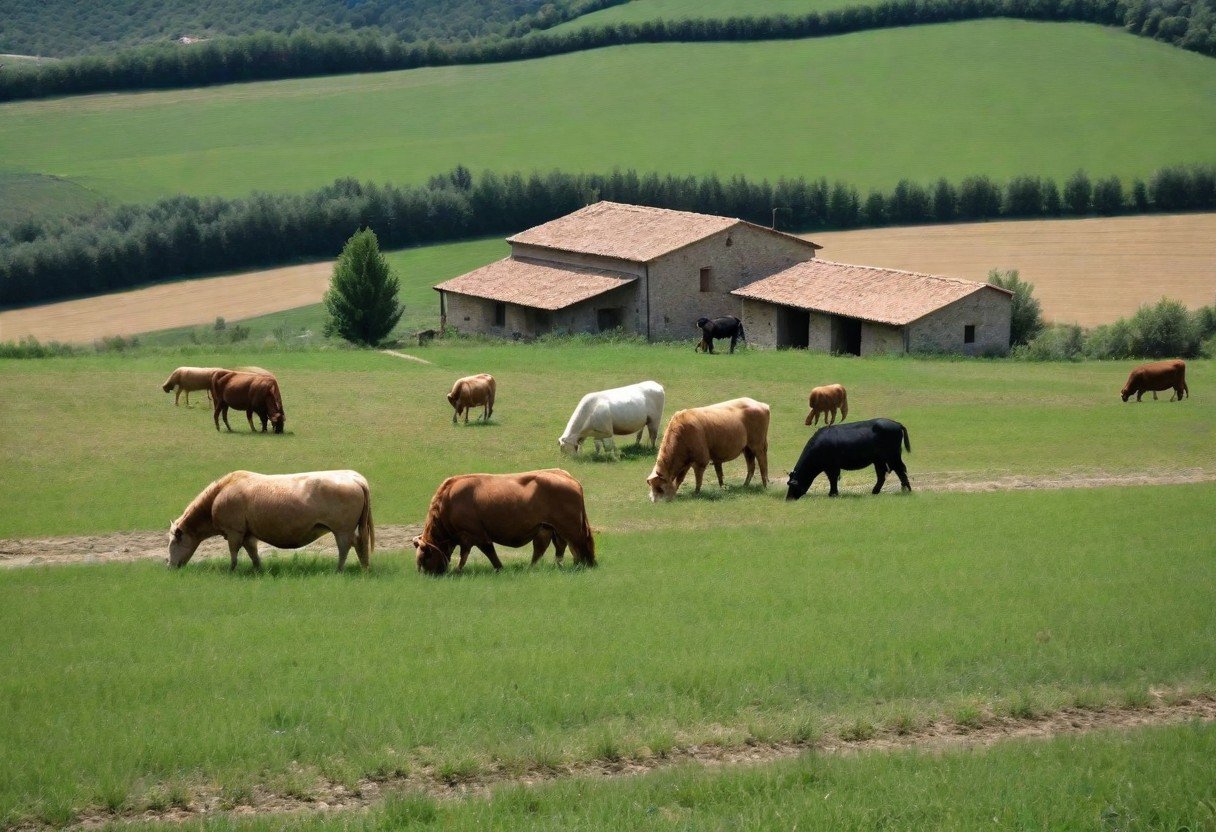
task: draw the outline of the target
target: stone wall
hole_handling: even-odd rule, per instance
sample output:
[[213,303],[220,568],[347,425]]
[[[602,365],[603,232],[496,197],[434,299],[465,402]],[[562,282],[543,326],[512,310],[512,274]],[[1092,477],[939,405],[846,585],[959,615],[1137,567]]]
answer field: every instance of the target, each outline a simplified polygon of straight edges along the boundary
[[905,352],[904,337],[904,331],[902,327],[891,326],[867,321],[863,321],[861,327],[861,355],[866,356],[884,354],[901,354]]
[[[1011,297],[998,289],[984,288],[909,325],[909,347],[914,352],[956,352],[971,355],[1002,355],[1008,352],[1011,314]],[[975,325],[975,343],[964,344],[964,332],[967,325]]]
[[445,293],[448,327],[456,329],[459,333],[511,338],[516,333],[529,338],[551,333],[571,334],[578,333],[594,333],[599,331],[599,309],[619,309],[621,324],[628,331],[644,331],[645,321],[644,309],[639,300],[637,283],[616,289],[567,308],[550,312],[510,303],[504,304],[505,326],[495,326],[496,301],[449,292]]

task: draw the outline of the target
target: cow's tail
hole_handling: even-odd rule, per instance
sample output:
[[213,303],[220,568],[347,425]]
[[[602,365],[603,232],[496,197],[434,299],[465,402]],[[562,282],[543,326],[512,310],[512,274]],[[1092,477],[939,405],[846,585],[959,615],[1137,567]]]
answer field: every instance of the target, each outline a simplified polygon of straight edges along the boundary
[[364,496],[364,504],[359,521],[358,531],[362,548],[368,557],[375,552],[375,535],[370,488],[366,482],[360,483]]
[[740,319],[736,318],[738,322],[737,330],[739,339],[742,340],[746,340],[746,337],[742,321]]
[[911,451],[909,435],[907,428],[901,424],[901,428],[903,439],[903,441],[906,451],[910,453]]
[[595,552],[595,542],[584,505],[582,516],[583,533],[585,538],[585,544],[583,558],[584,565],[588,567],[593,567],[596,565]]
[[[841,403],[841,421],[847,420],[848,412],[847,391],[842,388]],[[905,428],[904,435],[906,441],[907,433]]]
[[275,405],[280,416],[285,416],[280,388],[277,379],[273,381],[272,388],[272,393]]

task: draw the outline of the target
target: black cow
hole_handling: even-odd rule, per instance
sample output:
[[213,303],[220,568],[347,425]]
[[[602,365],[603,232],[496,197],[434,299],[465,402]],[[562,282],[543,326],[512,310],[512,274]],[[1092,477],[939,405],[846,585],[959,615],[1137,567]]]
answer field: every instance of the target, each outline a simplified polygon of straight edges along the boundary
[[731,338],[730,353],[734,352],[738,340],[746,340],[746,338],[741,320],[733,316],[725,316],[714,319],[702,317],[697,320],[696,325],[702,332],[702,338],[695,349],[713,353],[713,340]]
[[787,500],[797,500],[803,496],[820,473],[826,473],[830,484],[829,496],[838,496],[837,485],[841,470],[858,470],[873,464],[878,478],[872,493],[877,494],[881,491],[888,471],[894,471],[901,482],[902,490],[911,491],[905,465],[901,460],[900,441],[910,453],[910,444],[907,430],[901,423],[881,418],[847,424],[840,424],[819,429],[807,443],[788,481]]

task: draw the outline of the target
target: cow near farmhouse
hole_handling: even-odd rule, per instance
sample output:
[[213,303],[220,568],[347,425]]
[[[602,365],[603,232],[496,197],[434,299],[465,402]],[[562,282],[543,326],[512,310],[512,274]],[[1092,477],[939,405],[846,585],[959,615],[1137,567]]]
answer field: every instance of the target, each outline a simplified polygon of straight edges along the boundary
[[733,316],[725,316],[713,319],[703,317],[699,318],[695,326],[702,331],[701,340],[694,351],[698,350],[713,354],[713,340],[730,338],[730,353],[734,353],[737,342],[746,338],[741,320]]
[[1126,402],[1134,394],[1138,403],[1144,392],[1152,392],[1154,401],[1158,399],[1157,392],[1172,388],[1174,392],[1169,401],[1180,400],[1189,396],[1189,390],[1185,378],[1186,364],[1181,360],[1167,360],[1144,364],[1132,371],[1121,393],[1122,402]]
[[724,487],[722,463],[744,455],[747,465],[747,475],[744,485],[750,484],[758,462],[763,485],[767,487],[767,436],[770,419],[770,409],[768,405],[749,398],[741,398],[708,406],[677,411],[668,423],[655,465],[647,480],[652,503],[661,498],[670,501],[674,499],[689,469],[693,469],[696,485],[695,492],[700,493],[705,468],[712,463],[720,486]]
[[651,446],[655,446],[665,401],[665,389],[655,381],[646,381],[637,384],[586,394],[579,402],[558,442],[561,450],[568,454],[576,454],[586,438],[593,438],[596,452],[605,446],[614,457],[619,457],[614,439],[616,435],[636,434],[635,446],[640,444],[643,430],[648,430]]
[[364,477],[351,469],[269,476],[247,471],[235,471],[208,485],[170,526],[169,567],[185,566],[203,540],[219,535],[228,541],[232,570],[236,568],[239,550],[244,546],[256,569],[262,568],[257,546],[259,540],[277,548],[293,549],[305,546],[330,532],[338,545],[338,571],[342,571],[352,545],[364,571],[369,568],[370,555],[374,552],[374,529],[369,485]]
[[179,400],[183,392],[186,394],[186,406],[190,408],[189,397],[189,392],[206,391],[209,399],[211,395],[211,385],[214,375],[219,372],[224,372],[223,368],[185,367],[178,367],[171,374],[162,386],[163,391],[167,393],[171,391],[175,392],[175,406],[179,406]]
[[894,471],[900,480],[903,491],[912,491],[900,450],[901,439],[906,450],[911,452],[908,431],[901,423],[882,418],[821,428],[808,441],[794,469],[788,477],[787,500],[796,500],[804,496],[819,473],[826,473],[830,486],[829,496],[838,496],[838,482],[841,470],[857,470],[873,465],[877,475],[877,481],[871,493],[877,494],[881,491],[888,471]]
[[468,413],[473,407],[483,406],[482,420],[488,422],[492,415],[496,393],[496,381],[492,375],[483,373],[458,379],[447,396],[448,403],[455,409],[452,419],[453,425],[463,412],[465,425],[469,422]]
[[214,406],[213,416],[217,432],[221,415],[228,432],[232,431],[228,419],[229,408],[245,411],[251,431],[255,431],[253,419],[255,413],[260,417],[263,434],[267,431],[268,420],[277,435],[284,432],[285,418],[279,386],[275,376],[263,373],[245,373],[233,371],[222,371],[215,374],[212,383],[212,395]]
[[837,410],[840,410],[840,421],[847,419],[848,409],[847,394],[845,389],[840,383],[812,388],[809,398],[810,411],[805,419],[805,425],[810,426],[816,424],[822,414],[826,425],[833,425],[836,421]]
[[582,486],[569,473],[561,469],[548,469],[516,474],[474,474],[451,477],[444,481],[434,494],[422,534],[414,539],[417,569],[432,574],[442,574],[448,570],[454,550],[459,546],[460,558],[457,571],[463,570],[471,548],[478,547],[497,571],[503,567],[494,546],[520,547],[533,542],[533,565],[541,558],[551,540],[556,542],[559,564],[566,544],[570,546],[576,564],[595,566],[595,547],[586,512]]

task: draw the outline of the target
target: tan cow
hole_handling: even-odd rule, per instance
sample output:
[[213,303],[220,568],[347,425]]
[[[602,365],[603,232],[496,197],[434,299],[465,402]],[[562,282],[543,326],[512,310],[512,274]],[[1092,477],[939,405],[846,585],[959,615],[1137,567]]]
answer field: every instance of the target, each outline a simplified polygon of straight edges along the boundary
[[180,367],[174,370],[162,386],[163,392],[175,391],[175,406],[179,406],[179,400],[183,392],[186,394],[186,406],[190,408],[189,399],[189,392],[206,391],[210,400],[211,394],[210,390],[213,377],[217,372],[224,372],[223,368],[185,367]]
[[724,487],[722,463],[744,455],[747,465],[745,485],[750,484],[758,461],[762,483],[767,486],[767,434],[770,421],[770,409],[768,405],[749,398],[741,398],[704,407],[681,410],[673,415],[666,428],[654,468],[647,479],[652,503],[662,498],[668,501],[673,500],[689,469],[693,468],[696,484],[695,492],[700,492],[705,468],[712,463],[720,486]]
[[186,565],[202,541],[221,534],[229,544],[232,570],[236,568],[239,550],[244,546],[257,570],[262,568],[257,548],[258,540],[278,548],[300,548],[331,532],[335,537],[339,552],[338,571],[342,571],[352,544],[363,569],[367,570],[374,547],[374,526],[369,485],[364,477],[351,469],[269,476],[247,471],[235,471],[208,485],[170,526],[169,565],[176,568]]
[[495,544],[517,547],[533,542],[533,565],[542,557],[550,541],[555,541],[559,564],[568,542],[576,564],[595,566],[595,547],[586,512],[582,487],[569,473],[561,469],[547,469],[516,474],[471,474],[448,478],[439,486],[432,499],[422,534],[413,540],[418,570],[440,575],[448,570],[454,549],[460,548],[458,571],[463,570],[471,548],[476,547],[483,551],[496,570],[503,568],[495,550]]
[[1185,380],[1186,363],[1181,360],[1168,360],[1144,364],[1134,369],[1121,392],[1122,401],[1126,402],[1134,394],[1138,403],[1144,392],[1152,392],[1154,401],[1158,399],[1157,392],[1172,388],[1174,392],[1169,401],[1180,400],[1189,396],[1189,389]]
[[847,395],[844,387],[838,383],[814,388],[810,391],[809,402],[810,410],[804,424],[810,426],[816,424],[822,414],[826,425],[831,425],[835,423],[838,409],[840,413],[840,421],[847,419],[848,409]]
[[483,420],[488,422],[492,415],[496,392],[496,381],[492,375],[483,373],[458,379],[452,387],[447,399],[454,409],[452,423],[456,424],[458,416],[464,413],[464,423],[468,424],[468,412],[474,407],[483,406]]
[[280,389],[276,378],[272,375],[261,373],[246,373],[231,371],[220,371],[215,374],[212,381],[213,417],[217,432],[221,415],[228,432],[232,430],[228,421],[229,408],[245,411],[251,431],[255,430],[253,422],[253,414],[259,414],[263,434],[267,429],[267,421],[271,424],[278,435],[284,432],[285,416]]

